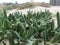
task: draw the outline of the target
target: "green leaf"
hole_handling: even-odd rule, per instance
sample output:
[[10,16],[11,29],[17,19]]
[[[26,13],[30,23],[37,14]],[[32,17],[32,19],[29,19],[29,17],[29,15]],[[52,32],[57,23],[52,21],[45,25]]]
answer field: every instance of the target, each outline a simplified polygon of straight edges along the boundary
[[12,33],[13,32],[7,31],[6,35],[7,33],[7,37],[9,41],[10,45],[14,45],[14,39]]
[[3,45],[7,45],[6,44],[3,40]]

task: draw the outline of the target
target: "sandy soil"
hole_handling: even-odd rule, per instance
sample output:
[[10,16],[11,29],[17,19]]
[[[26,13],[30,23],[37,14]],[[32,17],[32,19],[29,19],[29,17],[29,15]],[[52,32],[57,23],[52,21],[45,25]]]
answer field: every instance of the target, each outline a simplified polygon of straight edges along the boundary
[[28,8],[20,10],[15,9],[8,11],[8,15],[10,13],[18,12],[18,11],[23,13],[24,14],[28,13],[26,12],[30,10],[33,11],[37,11],[35,12],[40,11],[45,11],[45,9],[49,10],[50,12],[55,13],[58,11],[60,12],[60,6],[52,6],[48,8],[46,7],[37,6],[37,7],[32,8]]

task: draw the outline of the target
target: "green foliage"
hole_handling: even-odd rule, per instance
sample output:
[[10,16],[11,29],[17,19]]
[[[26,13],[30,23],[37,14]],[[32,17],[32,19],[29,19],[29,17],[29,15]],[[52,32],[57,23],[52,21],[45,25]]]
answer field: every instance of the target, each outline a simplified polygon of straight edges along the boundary
[[43,33],[44,39],[44,45],[46,45],[47,40],[46,39],[46,35],[47,31],[45,29]]
[[60,25],[60,15],[58,11],[57,13],[57,23],[59,27]]
[[52,38],[51,42],[56,43],[60,43],[60,37],[59,39],[60,33],[60,13],[58,11],[56,15],[57,17],[57,23],[58,27],[55,29],[55,33],[53,38]]
[[32,45],[39,45],[39,41],[37,40],[36,39]]
[[[18,12],[13,14],[9,14],[9,15],[8,17],[5,10],[2,10],[5,12],[1,14],[3,15],[0,15],[0,38],[1,36],[0,42],[3,42],[5,45],[5,41],[4,43],[3,41],[5,40],[4,39],[10,40],[9,41],[10,45],[20,45],[22,43],[26,44],[24,43],[29,44],[28,40],[29,41],[33,41],[34,39],[33,45],[39,45],[38,42],[40,42],[36,39],[40,39],[38,40],[43,39],[44,40],[44,44],[46,45],[46,42],[49,42],[52,38],[53,37],[55,36],[56,31],[55,30],[60,30],[58,29],[59,27],[56,29],[54,29],[54,20],[52,20],[51,13],[49,11],[45,10],[45,12],[35,12],[33,13],[32,11],[28,11],[27,14],[23,14]],[[15,38],[16,40],[17,43],[15,43]],[[60,14],[56,14],[58,15]],[[60,16],[56,16],[58,17]],[[58,18],[57,20],[59,20]],[[57,31],[57,32],[58,32],[59,31]],[[43,34],[42,35],[42,33],[43,33]],[[58,37],[59,37],[59,36],[58,35]]]
[[57,32],[54,37],[51,41],[53,43],[60,43],[60,31],[59,33]]

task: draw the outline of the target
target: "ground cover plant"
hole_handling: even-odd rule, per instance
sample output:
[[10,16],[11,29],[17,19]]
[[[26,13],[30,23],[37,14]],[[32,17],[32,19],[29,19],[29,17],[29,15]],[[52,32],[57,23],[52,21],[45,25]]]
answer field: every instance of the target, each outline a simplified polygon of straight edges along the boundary
[[[60,16],[59,12],[57,12],[56,16],[57,18],[58,26],[55,30],[54,27],[55,27],[54,24],[55,26],[54,21],[52,18],[52,17],[51,13],[47,10],[44,11],[46,12],[39,11],[41,12],[38,12],[28,11],[27,14],[24,14],[17,12],[13,14],[9,14],[9,16],[7,16],[7,14],[5,10],[2,11],[4,12],[0,14],[0,43],[4,43],[2,44],[6,45],[5,39],[6,40],[8,40],[10,45],[38,45],[42,42],[44,41],[44,45],[47,45],[47,42],[54,43],[59,43],[60,41],[60,37],[59,39],[60,33],[60,22],[59,24],[60,20]],[[41,41],[41,39],[42,39],[42,40]]]

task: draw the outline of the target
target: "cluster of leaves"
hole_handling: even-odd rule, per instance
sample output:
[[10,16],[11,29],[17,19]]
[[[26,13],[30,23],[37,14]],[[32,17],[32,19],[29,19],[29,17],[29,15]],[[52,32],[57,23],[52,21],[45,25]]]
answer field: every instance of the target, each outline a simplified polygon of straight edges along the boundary
[[[58,26],[58,28],[57,29],[54,29],[54,20],[52,20],[52,16],[51,16],[51,13],[48,11],[45,10],[45,12],[38,12],[36,13],[35,11],[34,13],[32,11],[28,11],[27,14],[23,14],[18,12],[13,14],[9,14],[9,16],[7,16],[6,11],[4,10],[4,13],[3,13],[0,15],[0,42],[2,42],[3,44],[7,45],[5,44],[5,41],[4,40],[9,40],[10,45],[25,45],[26,44],[26,45],[29,44],[29,41],[33,41],[33,43],[29,45],[39,45],[39,43],[38,43],[40,41],[40,39],[43,39],[44,40],[44,43],[46,45],[46,42],[50,41],[52,39],[52,37],[54,37],[55,36],[55,32],[57,32],[55,30],[57,30],[60,27]],[[57,14],[57,17],[59,17],[59,14]],[[16,42],[15,42],[16,39]],[[58,20],[58,19],[57,19]],[[59,22],[59,21],[58,21]],[[59,25],[59,24],[58,24]],[[58,31],[57,31],[58,32]]]
[[57,19],[57,25],[58,25],[56,29],[54,30],[55,32],[54,36],[51,41],[51,42],[56,43],[60,43],[60,37],[59,39],[60,35],[60,13],[58,11],[56,15]]

